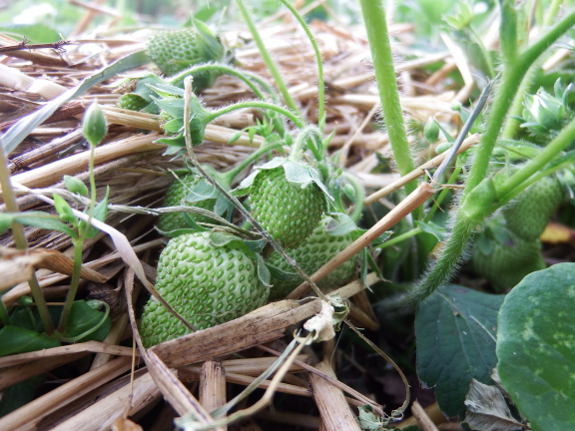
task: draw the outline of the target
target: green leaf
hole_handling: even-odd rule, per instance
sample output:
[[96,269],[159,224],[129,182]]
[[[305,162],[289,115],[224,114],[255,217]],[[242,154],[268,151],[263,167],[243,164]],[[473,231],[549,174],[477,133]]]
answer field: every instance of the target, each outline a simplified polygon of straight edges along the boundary
[[53,195],[54,205],[56,210],[60,216],[63,221],[72,223],[73,222],[77,222],[77,218],[73,215],[72,209],[66,200],[60,196],[56,194]]
[[107,312],[100,311],[94,308],[84,300],[76,300],[73,304],[66,325],[66,329],[64,335],[65,339],[74,339],[74,341],[88,341],[90,340],[101,341],[106,337],[110,330],[112,325],[111,319]]
[[44,212],[36,211],[30,211],[23,213],[11,214],[14,216],[13,220],[18,223],[48,230],[54,230],[65,233],[72,237],[76,237],[74,231],[67,225],[63,223],[55,216]]
[[420,380],[428,387],[435,387],[436,396],[441,410],[448,416],[454,416],[464,411],[464,400],[472,378],[489,385],[491,370],[495,367],[497,360],[495,353],[495,337],[498,311],[504,299],[504,295],[492,295],[479,292],[458,285],[447,285],[441,287],[420,304],[416,313],[415,323],[417,355],[417,370]]
[[149,62],[149,58],[144,51],[138,51],[127,56],[96,72],[84,80],[81,85],[72,88],[56,98],[47,103],[41,108],[33,113],[21,119],[6,132],[3,137],[3,144],[7,154],[9,154],[29,135],[31,131],[52,115],[58,108],[72,99],[77,98],[92,87],[116,75]]
[[439,242],[443,241],[447,236],[445,228],[440,226],[435,223],[431,222],[426,223],[422,221],[417,221],[415,225],[419,225],[424,232],[434,236],[437,240]]
[[7,34],[16,34],[24,36],[32,43],[51,43],[56,42],[61,38],[58,32],[45,24],[37,23],[35,24],[20,24],[0,27],[0,32]]
[[39,333],[30,329],[11,325],[6,325],[0,331],[0,357],[18,353],[21,353],[61,346],[58,340],[50,338],[45,333]]
[[575,345],[575,263],[561,263],[544,270],[535,272],[527,276],[508,294],[501,308],[498,321],[497,341],[498,372],[502,383],[521,412],[528,420],[533,431],[561,431],[575,428]]
[[0,213],[0,235],[2,235],[7,232],[10,228],[11,225],[14,220],[14,216],[13,214],[5,213]]
[[[108,185],[104,199],[95,206],[93,213],[93,218],[104,223],[106,218],[108,209],[108,200],[110,189]],[[87,238],[93,238],[100,232],[96,227],[91,226],[88,232]],[[80,223],[80,229],[82,230],[86,222],[82,220]]]
[[0,404],[0,417],[2,417],[25,405],[34,399],[38,388],[41,386],[45,379],[45,374],[41,374],[16,384],[4,390]]
[[70,192],[79,194],[86,197],[89,195],[88,189],[84,182],[74,177],[68,175],[64,175],[64,182],[66,187]]

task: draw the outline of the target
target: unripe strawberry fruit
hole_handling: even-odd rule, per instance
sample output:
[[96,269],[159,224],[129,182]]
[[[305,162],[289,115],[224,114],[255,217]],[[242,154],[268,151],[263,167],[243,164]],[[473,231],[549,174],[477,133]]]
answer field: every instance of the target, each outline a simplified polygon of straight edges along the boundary
[[[155,33],[148,39],[146,47],[148,55],[164,74],[171,76],[185,69],[197,64],[213,61],[221,61],[224,55],[224,49],[221,43],[209,30],[205,25],[198,25],[196,21],[196,27],[180,30]],[[199,90],[212,86],[217,76],[212,73],[194,74],[194,89]]]
[[287,249],[294,249],[303,243],[318,225],[326,206],[326,199],[321,189],[313,181],[304,188],[299,184],[290,182],[286,179],[284,168],[280,166],[272,169],[262,169],[255,178],[251,187],[249,197],[253,216],[270,235],[283,247]]
[[[333,218],[325,217],[307,240],[299,247],[287,253],[289,254],[306,274],[311,275],[353,242],[353,236],[349,234],[335,236],[329,233],[328,227]],[[318,283],[318,287],[325,291],[332,290],[343,285],[352,278],[356,270],[356,259],[350,259],[332,272]],[[272,277],[271,283],[270,300],[283,298],[304,281],[299,275],[289,280],[280,280]],[[267,263],[285,272],[294,272],[293,267],[277,252],[273,252],[268,259]]]
[[507,227],[514,233],[524,240],[529,241],[539,238],[553,215],[564,198],[564,191],[561,184],[557,178],[553,177],[545,177],[528,187],[503,209],[503,213],[507,223]]
[[[197,329],[204,329],[242,316],[266,303],[270,290],[259,281],[256,270],[256,263],[247,247],[240,242],[231,242],[221,246],[211,244],[209,231],[200,233],[184,234],[170,240],[159,259],[155,288],[167,302]],[[139,326],[139,331],[145,346],[148,347],[186,334],[190,331],[183,323],[152,297],[145,306]]]
[[[175,180],[170,186],[167,191],[164,199],[163,206],[177,206],[181,205],[198,207],[213,211],[216,199],[208,199],[191,202],[185,201],[193,187],[197,185],[201,178],[200,176],[193,174],[187,174],[182,177]],[[162,231],[169,232],[177,229],[181,229],[190,227],[185,218],[183,213],[173,212],[159,215],[157,227]],[[188,215],[194,222],[212,222],[212,219],[198,214],[188,213]]]
[[139,111],[145,108],[149,103],[143,98],[136,94],[128,93],[124,94],[119,98],[118,103],[119,108],[124,109],[135,111]]
[[491,247],[488,253],[484,253],[479,246],[474,247],[473,255],[471,260],[472,268],[480,275],[484,277],[492,283],[496,291],[500,291],[512,288],[516,285],[527,275],[531,272],[547,268],[542,256],[541,247],[541,243],[538,238],[527,241],[509,231],[509,235],[503,243],[495,240],[491,240]]

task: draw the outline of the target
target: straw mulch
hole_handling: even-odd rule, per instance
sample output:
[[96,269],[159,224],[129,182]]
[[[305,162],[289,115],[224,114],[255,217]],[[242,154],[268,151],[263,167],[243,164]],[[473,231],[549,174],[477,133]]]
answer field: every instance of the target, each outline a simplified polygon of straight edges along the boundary
[[[172,429],[174,418],[194,411],[203,423],[210,420],[208,412],[227,401],[239,387],[248,385],[271,364],[289,342],[293,328],[320,311],[320,299],[288,300],[272,303],[244,317],[149,349],[143,364],[137,351],[121,343],[133,334],[124,290],[133,291],[133,302],[145,300],[147,294],[106,233],[84,243],[84,267],[90,270],[83,274],[79,296],[108,300],[114,315],[114,327],[104,343],[94,341],[0,358],[0,389],[47,372],[46,383],[36,399],[0,420],[0,430],[56,429],[61,430],[138,429],[137,422],[150,430]],[[157,208],[172,178],[168,171],[182,164],[162,155],[165,147],[154,142],[162,134],[155,116],[117,109],[119,77],[92,88],[83,96],[64,105],[51,119],[37,128],[8,156],[13,183],[34,190],[17,192],[19,210],[55,211],[39,197],[52,195],[53,189],[63,189],[63,175],[71,175],[87,183],[88,151],[81,134],[80,120],[86,107],[95,97],[104,108],[109,126],[104,143],[97,149],[95,161],[99,200],[110,186],[110,204]],[[362,180],[369,194],[396,182],[398,174],[370,174],[380,155],[388,158],[392,155],[386,134],[374,128],[378,118],[378,102],[366,39],[361,30],[314,21],[311,26],[323,55],[327,88],[328,132],[335,130],[330,149],[340,150],[339,163]],[[294,360],[282,382],[274,383],[276,408],[267,408],[241,422],[244,429],[302,429],[359,430],[356,406],[370,403],[377,413],[385,408],[337,380],[335,372],[354,365],[348,355],[334,355],[335,360],[318,362],[317,350],[307,348]],[[6,131],[13,123],[37,109],[50,91],[58,91],[42,80],[68,88],[78,85],[85,77],[129,53],[142,49],[148,31],[106,37],[84,33],[61,56],[51,50],[17,52],[3,59],[1,64],[26,75],[34,85],[2,83],[0,130]],[[392,25],[398,59],[414,54],[415,60],[399,60],[397,67],[405,114],[423,124],[431,115],[456,125],[451,103],[466,100],[472,87],[444,91],[444,78],[457,67],[449,51],[427,55],[407,52],[403,42],[412,38],[410,25]],[[300,28],[287,17],[281,25],[262,24],[260,30],[293,94],[311,123],[315,122],[317,89],[316,66],[311,47]],[[36,228],[25,228],[31,258],[18,261],[22,271],[34,269],[48,302],[61,302],[69,286],[69,268],[56,262],[55,250],[72,257],[71,239],[65,235]],[[230,167],[253,151],[262,139],[251,141],[245,136],[230,146],[227,139],[237,130],[255,123],[257,112],[249,110],[229,116],[208,128],[205,142],[196,149],[199,160],[220,169]],[[154,229],[154,215],[124,213],[111,209],[106,222],[128,238],[150,282],[154,281],[156,260],[165,242]],[[230,29],[221,35],[243,67],[272,81],[258,52],[246,31]],[[216,107],[253,97],[246,86],[233,77],[220,77],[214,87],[203,92],[202,97],[207,107]],[[376,331],[380,326],[360,282],[345,287],[342,296],[352,298],[352,320],[360,327]],[[23,280],[2,298],[7,307],[31,291]],[[444,420],[434,405],[425,412],[417,403],[413,409],[424,425],[428,413],[437,423]],[[6,248],[16,248],[11,235],[0,238],[4,259],[12,258]],[[422,71],[423,66],[436,62],[441,66],[433,76]],[[325,342],[324,357],[332,358],[334,342]],[[399,385],[396,398],[402,403],[405,390]],[[262,393],[258,392],[242,408],[254,403]],[[417,163],[424,163],[429,154],[426,150]],[[411,418],[400,426],[416,423]],[[270,387],[269,379],[259,386]],[[424,429],[435,429],[427,423]]]

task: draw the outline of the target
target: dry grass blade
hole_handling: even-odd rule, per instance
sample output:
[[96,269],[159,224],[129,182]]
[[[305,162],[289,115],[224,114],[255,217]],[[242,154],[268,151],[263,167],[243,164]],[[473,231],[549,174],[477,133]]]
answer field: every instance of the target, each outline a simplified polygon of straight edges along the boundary
[[0,429],[7,431],[33,429],[36,423],[41,420],[43,416],[71,402],[78,397],[104,384],[131,369],[131,358],[122,357],[114,360],[99,369],[91,371],[57,388],[45,395],[40,397],[20,408],[8,414],[0,419]]
[[303,301],[283,300],[266,305],[242,317],[223,324],[156,345],[149,350],[154,352],[170,366],[177,367],[198,362],[212,357],[216,357],[242,350],[282,337],[289,326],[308,318],[320,312],[322,303],[317,298],[310,301]]
[[91,406],[56,426],[51,430],[58,431],[76,430],[89,431],[96,431],[109,428],[118,418],[131,416],[158,398],[161,394],[149,373],[147,373],[134,380],[133,386],[128,383],[123,387],[93,404]]
[[63,346],[26,353],[16,354],[0,358],[0,368],[7,367],[36,360],[63,356],[68,355],[74,355],[85,352],[98,353],[105,353],[114,355],[131,357],[133,353],[132,348],[128,347],[112,345],[96,341],[88,341],[86,342]]
[[[0,281],[0,290],[4,290],[31,278],[36,268],[45,268],[63,274],[72,275],[74,270],[74,261],[57,250],[38,249],[30,251],[17,251],[0,246],[0,273],[4,275]],[[106,281],[106,277],[91,269],[83,265],[81,269],[81,277],[87,280],[101,283]]]
[[[361,431],[357,418],[349,406],[341,390],[333,386],[321,377],[312,373],[309,377],[316,403],[320,412],[321,419],[327,431],[354,430]],[[321,362],[315,366],[321,372],[335,378],[335,374],[330,365],[326,362]]]

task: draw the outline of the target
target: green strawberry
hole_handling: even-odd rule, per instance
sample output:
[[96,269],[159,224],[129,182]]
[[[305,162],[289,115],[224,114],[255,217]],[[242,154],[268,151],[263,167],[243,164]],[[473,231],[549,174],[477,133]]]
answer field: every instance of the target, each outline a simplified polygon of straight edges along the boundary
[[135,111],[140,111],[150,104],[145,99],[140,96],[136,94],[130,93],[126,93],[128,94],[124,94],[119,98],[118,105],[120,108]]
[[[224,54],[224,47],[216,36],[202,23],[195,21],[194,27],[180,30],[155,33],[148,39],[146,47],[148,55],[164,74],[171,76],[193,65],[209,62],[222,61]],[[199,90],[212,86],[218,75],[211,73],[205,73],[200,75],[194,75],[194,89]]]
[[[269,291],[258,278],[254,254],[241,242],[233,241],[217,247],[210,240],[210,232],[202,232],[182,235],[171,239],[161,254],[158,265],[156,281],[156,289],[167,302],[197,329],[204,329],[242,316],[266,303]],[[145,306],[139,326],[140,335],[146,347],[181,336],[189,332],[187,327],[156,300],[152,297]]]
[[497,226],[496,237],[488,229],[480,234],[476,241],[471,261],[471,265],[475,272],[484,277],[492,283],[496,291],[512,288],[531,272],[546,268],[541,251],[541,243],[539,239],[525,240],[503,226]]
[[[297,248],[288,253],[296,262],[306,274],[311,275],[353,242],[352,234],[336,235],[331,234],[329,230],[330,225],[333,221],[333,217],[325,217],[305,242]],[[323,290],[332,290],[343,285],[352,278],[356,270],[356,263],[355,259],[350,259],[317,284]],[[283,298],[304,281],[300,276],[295,276],[292,280],[282,280],[272,277],[271,284],[270,301]],[[279,253],[274,251],[266,262],[284,272],[293,272],[294,270],[289,264]]]
[[[163,206],[177,206],[182,205],[199,207],[213,212],[216,201],[216,198],[190,201],[186,200],[194,188],[203,181],[202,177],[193,173],[189,173],[177,179],[169,186],[164,199]],[[183,213],[173,212],[159,215],[157,227],[162,231],[169,232],[178,229],[189,228],[190,226],[186,220]],[[188,215],[194,222],[213,222],[213,220],[207,217],[198,214],[188,213]]]
[[316,182],[312,181],[304,183],[291,182],[286,177],[284,167],[288,162],[284,166],[280,166],[270,169],[260,169],[251,185],[249,198],[253,216],[270,235],[276,241],[283,247],[287,249],[294,249],[304,242],[318,225],[326,206],[326,199],[324,193]]
[[507,206],[503,208],[503,213],[509,229],[518,236],[524,240],[529,241],[539,238],[542,233],[564,198],[564,191],[562,186],[558,179],[554,177],[544,177],[524,190],[511,202]]

